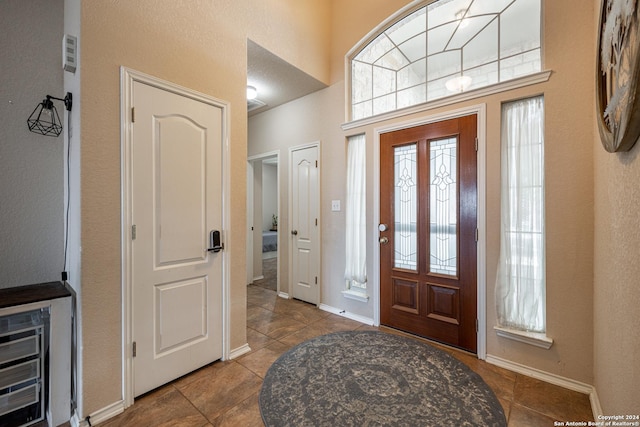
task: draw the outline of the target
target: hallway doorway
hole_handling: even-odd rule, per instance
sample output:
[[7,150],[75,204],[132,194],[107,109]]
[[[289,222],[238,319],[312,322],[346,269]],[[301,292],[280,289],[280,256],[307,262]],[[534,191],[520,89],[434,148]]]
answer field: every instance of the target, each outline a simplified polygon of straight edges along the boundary
[[279,153],[274,152],[248,158],[247,208],[247,225],[248,229],[247,250],[247,282],[277,292],[279,288],[279,257],[280,253],[279,244],[280,236],[278,226],[280,198],[279,189]]

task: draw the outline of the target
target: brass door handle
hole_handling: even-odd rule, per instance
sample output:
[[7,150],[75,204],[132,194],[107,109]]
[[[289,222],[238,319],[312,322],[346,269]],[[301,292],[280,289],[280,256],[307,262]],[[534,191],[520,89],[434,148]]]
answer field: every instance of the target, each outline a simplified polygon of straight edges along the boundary
[[379,243],[385,245],[389,242],[389,241],[388,237],[384,236],[383,236],[379,238]]

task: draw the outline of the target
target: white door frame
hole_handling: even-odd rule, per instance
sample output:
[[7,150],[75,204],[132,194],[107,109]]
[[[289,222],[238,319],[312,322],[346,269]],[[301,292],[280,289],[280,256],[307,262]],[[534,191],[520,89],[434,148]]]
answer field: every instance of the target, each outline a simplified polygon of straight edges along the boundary
[[139,82],[214,106],[222,110],[222,197],[223,201],[222,218],[222,240],[226,246],[222,254],[223,259],[222,278],[222,359],[226,361],[229,357],[230,322],[229,317],[229,282],[230,264],[229,253],[233,240],[226,238],[229,229],[230,209],[230,184],[229,173],[230,167],[229,136],[230,122],[228,102],[210,96],[122,66],[120,70],[121,96],[121,203],[121,223],[122,297],[123,301],[122,312],[122,354],[123,368],[122,377],[124,408],[131,406],[134,402],[132,342],[133,321],[132,287],[133,283],[131,259],[132,253],[131,235],[132,217],[131,213],[132,201],[132,118],[130,113],[133,106],[133,83]]
[[477,213],[478,240],[477,245],[477,314],[478,322],[477,345],[477,357],[482,360],[486,359],[486,104],[479,104],[437,114],[374,128],[373,161],[374,159],[373,220],[372,242],[376,242],[373,246],[373,262],[376,267],[373,272],[374,325],[380,326],[380,246],[378,242],[379,235],[378,226],[380,219],[380,138],[381,134],[469,115],[477,114],[477,136],[478,140],[477,161],[477,194],[478,198]]
[[[322,272],[322,210],[322,199],[321,195],[322,183],[322,160],[321,141],[314,141],[316,142],[289,147],[288,152],[288,160],[287,167],[289,168],[288,173],[288,211],[287,238],[291,237],[291,227],[290,222],[293,214],[292,185],[292,173],[291,168],[293,152],[298,150],[317,147],[318,151],[318,185],[319,189],[318,200],[318,266],[318,285],[316,289],[316,296],[317,306],[320,306],[321,300]],[[293,276],[293,252],[291,242],[289,246],[288,263],[288,275],[290,283]],[[288,297],[293,298],[293,287],[288,290]],[[291,283],[291,287],[294,285]]]
[[[282,168],[280,152],[281,151],[277,150],[258,154],[247,157],[247,164],[253,171],[252,164],[255,161],[262,160],[267,158],[276,157],[278,165],[277,176],[277,215],[279,220],[281,216],[280,208],[281,194],[281,176]],[[281,260],[280,258],[282,254],[281,249],[281,228],[278,226],[277,243],[277,265],[276,270],[277,274],[276,293],[280,293],[280,276],[279,271]],[[254,189],[252,180],[251,184],[247,183],[247,200],[253,201],[253,195]],[[249,254],[251,254],[251,262],[253,259],[254,246],[256,243],[254,235],[252,247],[247,247],[247,258],[249,263]],[[247,269],[251,271],[251,276],[252,282],[254,277],[253,272],[253,264],[247,265]],[[253,208],[249,209],[248,206],[247,211],[254,212]],[[257,224],[253,224],[255,234],[255,228]],[[254,179],[253,173],[250,179]],[[247,233],[252,232],[248,228]],[[248,273],[246,277],[250,277]]]

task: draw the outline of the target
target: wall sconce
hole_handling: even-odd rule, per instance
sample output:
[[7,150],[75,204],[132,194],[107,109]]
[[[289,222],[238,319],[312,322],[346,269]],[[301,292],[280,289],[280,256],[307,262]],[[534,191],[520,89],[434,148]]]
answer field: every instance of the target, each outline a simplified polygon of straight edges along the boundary
[[71,111],[72,107],[72,94],[68,91],[64,99],[46,95],[46,98],[42,102],[38,104],[29,117],[27,121],[28,125],[30,131],[47,136],[52,136],[56,137],[60,135],[63,129],[58,113],[54,105],[52,100],[56,100],[63,101],[67,111]]

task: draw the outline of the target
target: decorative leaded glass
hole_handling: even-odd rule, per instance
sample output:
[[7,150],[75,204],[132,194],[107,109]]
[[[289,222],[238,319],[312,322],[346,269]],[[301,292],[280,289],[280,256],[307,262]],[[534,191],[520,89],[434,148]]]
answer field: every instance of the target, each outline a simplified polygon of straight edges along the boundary
[[394,267],[416,271],[417,267],[417,215],[418,211],[417,186],[417,144],[394,147],[394,204]]
[[457,254],[458,250],[457,225],[457,195],[458,191],[457,184],[457,137],[430,142],[430,260],[429,272],[433,273],[453,276],[457,276]]
[[438,0],[416,10],[390,26],[363,48],[351,59],[351,119],[355,120],[434,100],[466,91],[483,87],[541,71],[541,0]]

